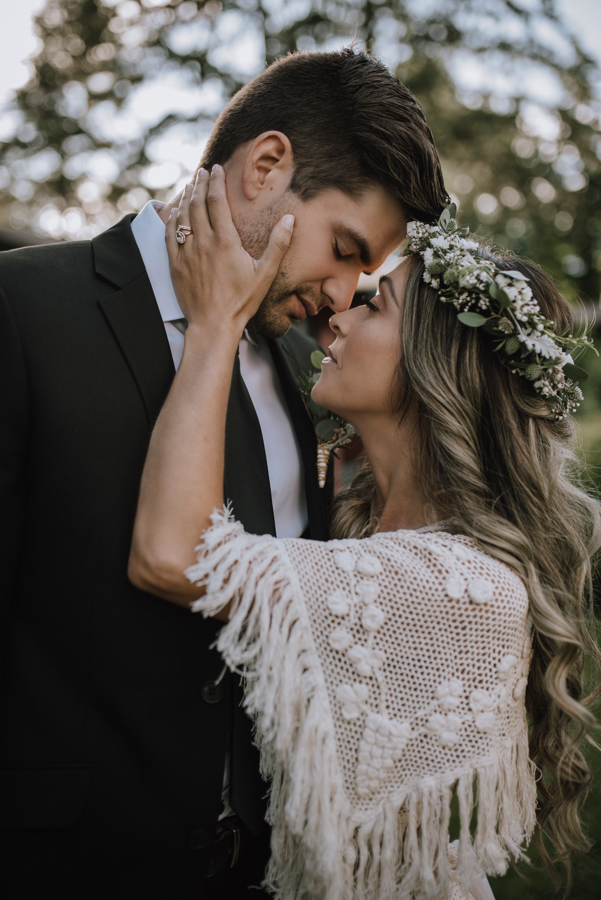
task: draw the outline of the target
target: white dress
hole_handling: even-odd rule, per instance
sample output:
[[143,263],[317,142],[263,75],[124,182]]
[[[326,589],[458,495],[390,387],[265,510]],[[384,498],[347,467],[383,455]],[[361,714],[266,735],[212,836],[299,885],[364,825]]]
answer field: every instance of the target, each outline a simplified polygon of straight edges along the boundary
[[[228,666],[246,675],[246,707],[255,720],[264,776],[271,781],[268,819],[272,827],[272,856],[266,882],[280,900],[409,900],[477,895],[488,888],[483,874],[504,874],[509,858],[519,858],[534,829],[536,798],[534,768],[530,762],[524,698],[531,652],[531,630],[525,586],[512,570],[480,551],[469,538],[444,532],[403,531],[378,534],[368,539],[321,542],[250,535],[223,513],[216,513],[198,549],[198,563],[186,571],[189,579],[207,590],[192,608],[210,616],[232,602],[231,616],[216,643]],[[455,791],[460,806],[460,841],[455,866],[448,842],[450,803]]]

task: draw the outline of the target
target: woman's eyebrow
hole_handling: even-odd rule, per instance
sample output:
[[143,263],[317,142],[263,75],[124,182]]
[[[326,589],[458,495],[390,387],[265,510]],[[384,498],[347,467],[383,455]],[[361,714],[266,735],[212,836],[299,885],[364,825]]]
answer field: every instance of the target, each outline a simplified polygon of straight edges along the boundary
[[392,298],[397,306],[398,308],[398,300],[396,296],[392,281],[388,276],[384,275],[379,279],[378,288],[380,292],[383,285],[385,285]]

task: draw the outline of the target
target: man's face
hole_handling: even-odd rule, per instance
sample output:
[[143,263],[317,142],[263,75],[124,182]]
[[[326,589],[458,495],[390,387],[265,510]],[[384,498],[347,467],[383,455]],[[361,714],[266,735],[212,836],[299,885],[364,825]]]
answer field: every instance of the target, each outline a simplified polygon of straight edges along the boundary
[[250,329],[270,338],[279,338],[288,331],[293,320],[303,320],[308,315],[314,315],[326,305],[338,313],[349,308],[361,272],[373,272],[404,239],[406,224],[399,205],[381,186],[374,186],[358,198],[351,198],[335,188],[303,203],[290,191],[257,216],[241,217],[236,224],[244,247],[254,258],[259,258],[267,245],[272,228],[282,215],[292,211],[296,217],[292,241],[276,277],[260,308],[249,324]]

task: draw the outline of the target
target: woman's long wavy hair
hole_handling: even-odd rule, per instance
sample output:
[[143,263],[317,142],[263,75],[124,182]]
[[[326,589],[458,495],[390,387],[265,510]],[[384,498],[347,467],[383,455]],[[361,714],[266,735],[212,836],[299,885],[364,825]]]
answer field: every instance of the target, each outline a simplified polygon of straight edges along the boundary
[[[534,629],[534,648],[526,699],[530,725],[530,756],[540,771],[536,841],[557,884],[554,862],[561,860],[567,867],[570,882],[570,855],[590,849],[579,820],[579,805],[592,777],[579,745],[596,724],[585,695],[584,660],[588,654],[599,660],[598,646],[586,627],[591,608],[591,559],[601,544],[600,504],[578,484],[579,461],[574,452],[574,422],[570,416],[557,422],[528,382],[503,366],[494,352],[491,338],[482,329],[468,328],[458,321],[456,308],[441,301],[438,293],[423,281],[423,262],[414,256],[403,303],[401,319],[401,352],[395,388],[400,418],[415,409],[418,434],[416,460],[417,476],[427,507],[455,518],[458,530],[474,539],[486,553],[513,568],[527,586]],[[374,479],[366,462],[349,488],[336,497],[332,525],[332,537],[365,537],[377,530],[377,519],[373,513]],[[530,262],[508,254],[492,257],[499,267],[524,272],[544,315],[557,323],[558,331],[573,324],[570,309],[549,277]],[[542,841],[545,833],[557,851],[553,862]]]

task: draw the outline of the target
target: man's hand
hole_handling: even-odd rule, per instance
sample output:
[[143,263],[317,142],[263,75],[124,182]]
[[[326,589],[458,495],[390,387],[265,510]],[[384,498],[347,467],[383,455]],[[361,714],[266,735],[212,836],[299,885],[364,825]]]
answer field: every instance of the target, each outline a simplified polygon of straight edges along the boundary
[[[179,303],[191,327],[199,326],[217,333],[224,328],[241,336],[247,323],[257,311],[277,273],[283,257],[291,241],[294,216],[286,215],[275,225],[265,252],[259,260],[255,260],[244,250],[233,222],[227,198],[224,169],[216,164],[211,174],[200,168],[193,185],[186,185],[179,208],[172,210],[166,228],[166,241],[172,281]],[[182,226],[192,229],[183,243],[177,243],[176,232]]]

